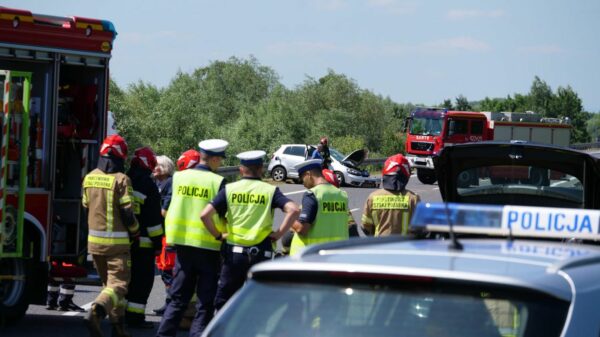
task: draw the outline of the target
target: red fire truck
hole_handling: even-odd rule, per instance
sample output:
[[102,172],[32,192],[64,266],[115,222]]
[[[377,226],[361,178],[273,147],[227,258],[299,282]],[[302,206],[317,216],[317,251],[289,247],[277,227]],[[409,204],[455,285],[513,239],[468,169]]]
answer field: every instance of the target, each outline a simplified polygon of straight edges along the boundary
[[51,278],[58,280],[86,278],[86,269],[81,267],[86,261],[86,220],[81,205],[81,182],[84,176],[97,162],[100,143],[106,132],[109,73],[108,69],[113,42],[117,34],[111,22],[80,17],[62,17],[33,14],[28,11],[0,7],[0,98],[2,131],[0,160],[0,322],[13,322],[24,314],[29,304],[45,303],[45,295],[48,282]]
[[418,108],[412,111],[406,122],[405,127],[407,135],[405,148],[411,167],[416,168],[418,180],[425,184],[433,184],[437,179],[435,175],[434,166],[432,158],[438,154],[444,146],[453,144],[491,140],[518,140],[564,146],[568,146],[570,141],[570,126],[567,119],[549,118],[542,118],[540,114],[529,112],[520,113],[512,112],[482,112],[450,111],[446,109],[430,108]]

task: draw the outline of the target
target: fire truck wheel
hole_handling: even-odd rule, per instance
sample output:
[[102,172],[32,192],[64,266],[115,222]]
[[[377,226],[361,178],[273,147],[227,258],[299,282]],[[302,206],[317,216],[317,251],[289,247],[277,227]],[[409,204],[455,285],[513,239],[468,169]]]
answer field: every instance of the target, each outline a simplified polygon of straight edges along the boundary
[[419,181],[423,184],[434,184],[437,180],[434,170],[426,169],[417,169],[417,177]]
[[16,323],[19,319],[23,317],[28,307],[27,289],[28,279],[28,264],[25,259],[17,258],[2,258],[0,261],[0,270],[2,270],[0,282],[0,325],[11,325]]

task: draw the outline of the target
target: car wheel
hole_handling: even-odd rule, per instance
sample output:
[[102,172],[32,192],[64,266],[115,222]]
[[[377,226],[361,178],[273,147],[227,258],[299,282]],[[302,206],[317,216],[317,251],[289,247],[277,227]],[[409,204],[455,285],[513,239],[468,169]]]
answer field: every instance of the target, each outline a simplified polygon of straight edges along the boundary
[[437,180],[434,170],[428,169],[417,169],[417,177],[419,181],[423,184],[434,184]]
[[337,178],[341,188],[342,185],[343,187],[345,183],[344,176],[341,172],[337,171],[335,171],[335,174]]
[[281,166],[276,166],[271,172],[271,176],[273,180],[278,182],[285,181],[285,180],[287,177],[287,173],[285,168]]

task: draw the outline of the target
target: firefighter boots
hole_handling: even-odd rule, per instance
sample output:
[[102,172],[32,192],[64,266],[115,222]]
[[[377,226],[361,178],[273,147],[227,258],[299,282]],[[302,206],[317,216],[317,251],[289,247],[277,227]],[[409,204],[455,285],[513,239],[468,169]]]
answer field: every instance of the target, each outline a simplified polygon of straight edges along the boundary
[[91,308],[88,314],[84,319],[86,326],[87,327],[91,337],[103,337],[101,326],[101,322],[106,315],[106,311],[104,307],[100,304],[94,303]]

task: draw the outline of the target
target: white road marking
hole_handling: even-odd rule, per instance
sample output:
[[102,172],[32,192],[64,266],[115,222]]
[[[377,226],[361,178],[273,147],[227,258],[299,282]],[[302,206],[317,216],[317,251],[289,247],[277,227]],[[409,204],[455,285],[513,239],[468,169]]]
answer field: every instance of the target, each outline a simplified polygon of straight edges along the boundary
[[307,190],[299,190],[301,191],[296,191],[284,193],[284,195],[287,195],[285,196],[289,195],[301,193],[305,192]]
[[[61,315],[66,316],[76,316],[82,312],[72,311],[70,311],[63,314]],[[93,301],[82,306],[82,308],[86,310],[86,311],[90,310],[91,306],[93,303]]]
[[350,212],[354,212],[360,209],[358,208],[353,208],[355,209],[351,209]]

